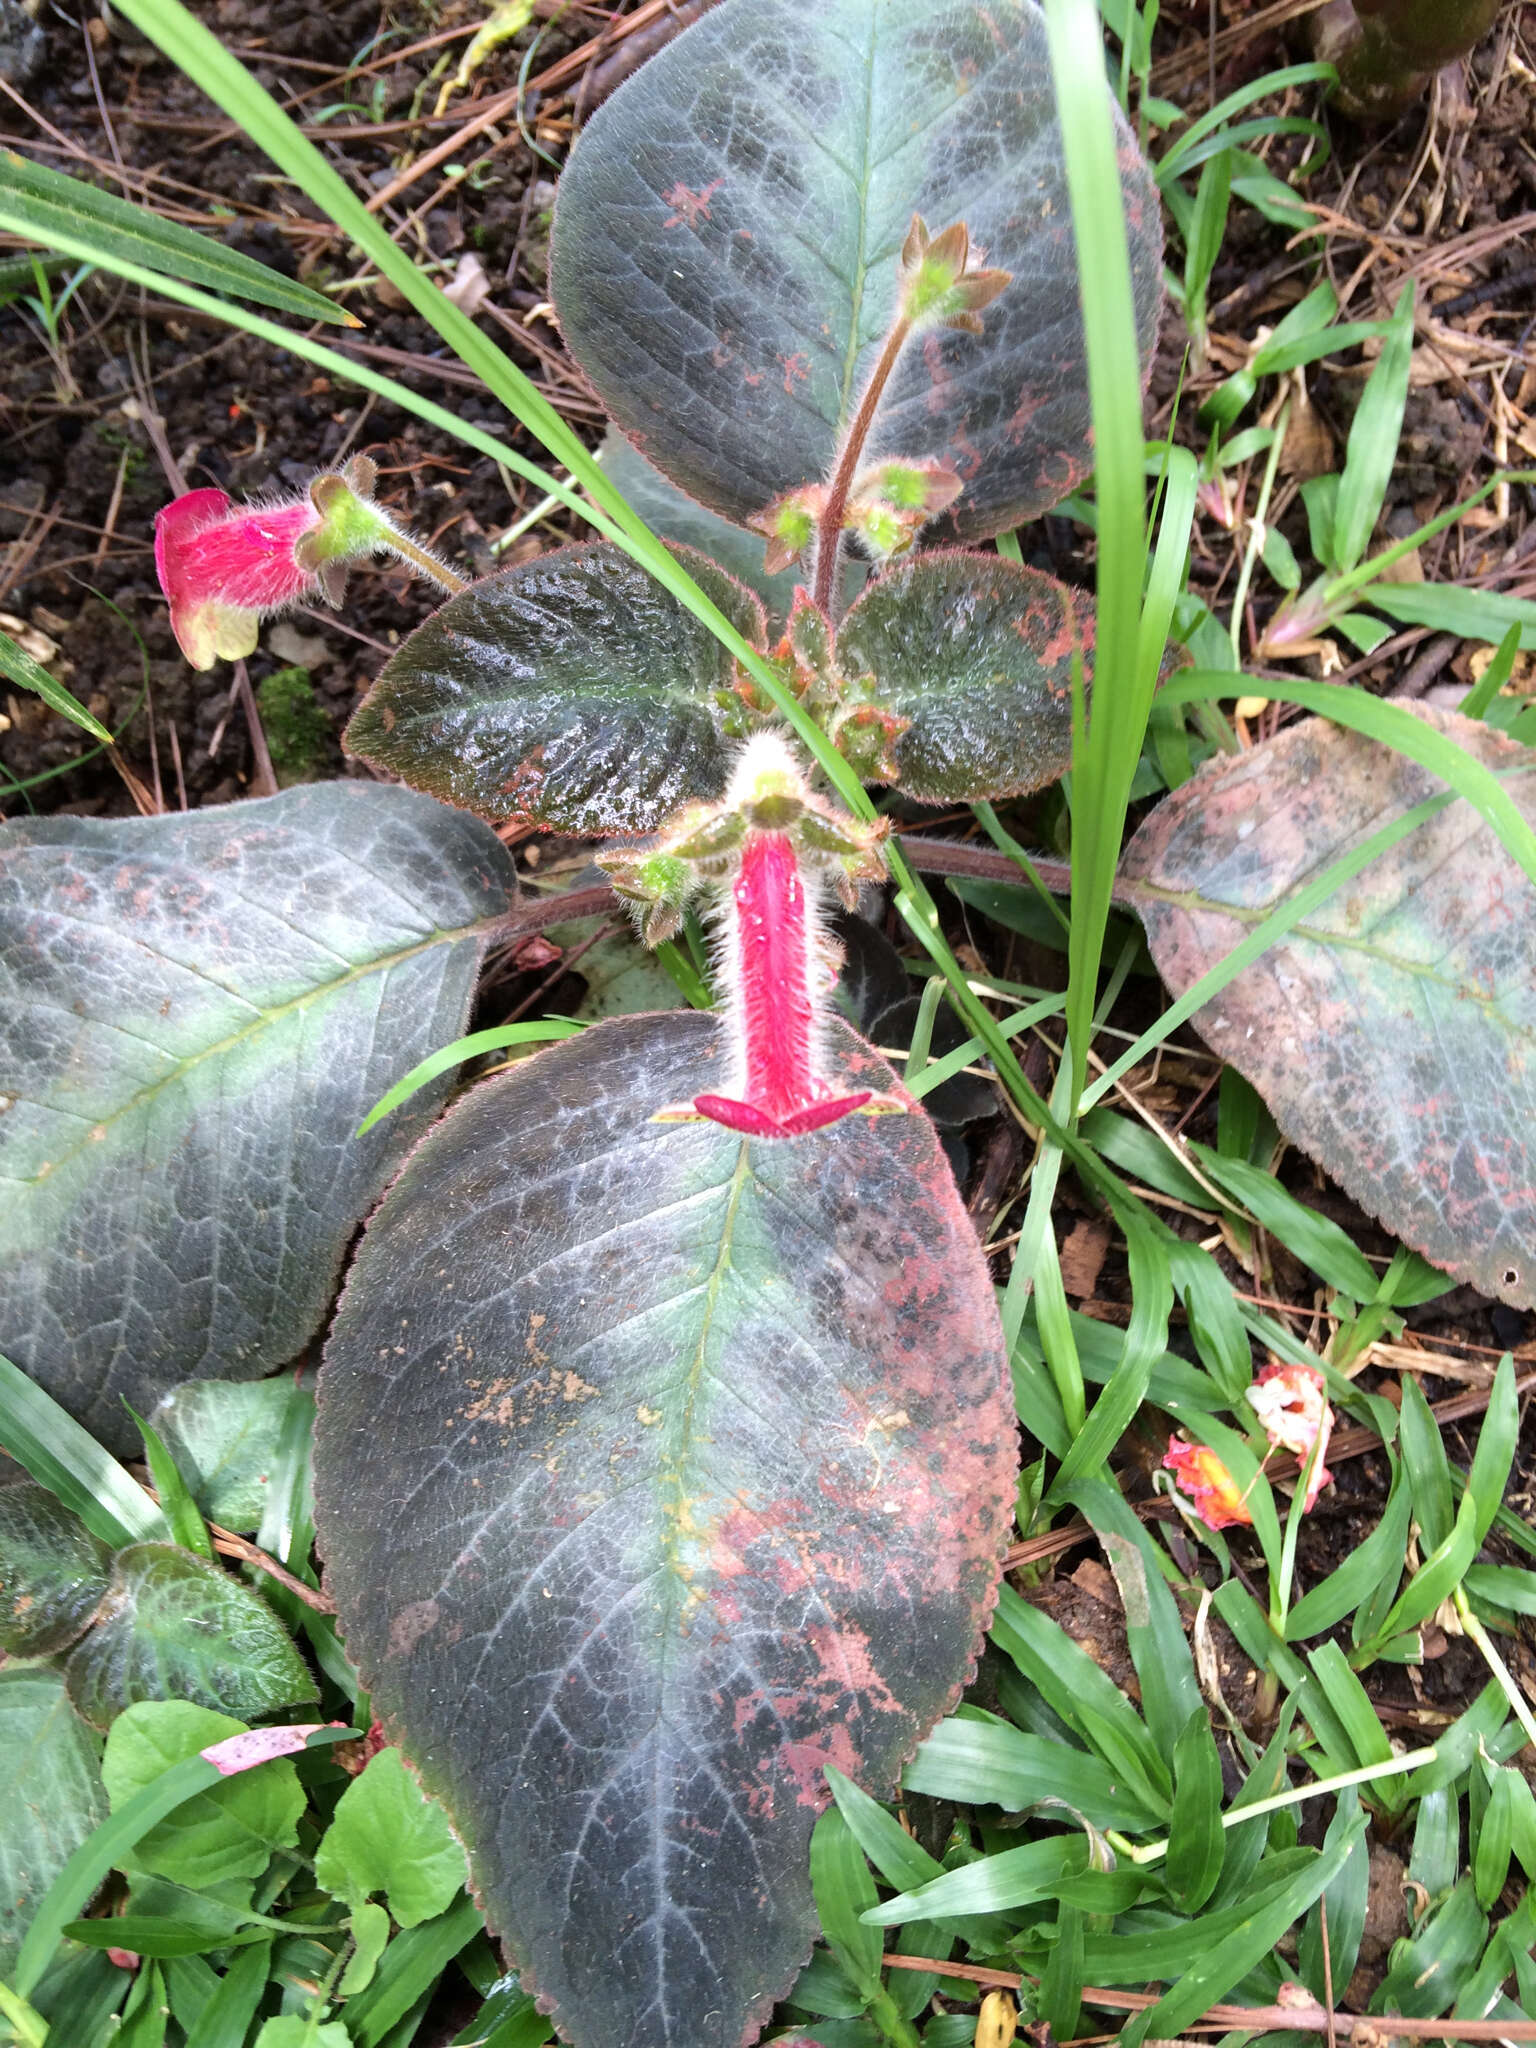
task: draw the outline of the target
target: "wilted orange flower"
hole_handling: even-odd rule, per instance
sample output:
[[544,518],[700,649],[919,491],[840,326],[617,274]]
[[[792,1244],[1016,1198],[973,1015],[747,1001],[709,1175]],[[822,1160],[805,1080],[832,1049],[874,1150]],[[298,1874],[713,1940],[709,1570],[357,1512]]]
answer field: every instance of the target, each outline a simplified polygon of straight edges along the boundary
[[1163,1466],[1174,1471],[1181,1491],[1192,1501],[1196,1514],[1210,1529],[1217,1530],[1230,1525],[1252,1525],[1252,1516],[1233,1476],[1216,1452],[1203,1445],[1185,1443],[1176,1438],[1170,1438],[1168,1449],[1162,1461]]
[[1331,1483],[1331,1475],[1325,1468],[1324,1461],[1335,1418],[1325,1395],[1323,1377],[1316,1369],[1302,1364],[1285,1365],[1274,1363],[1262,1369],[1246,1397],[1255,1410],[1272,1446],[1287,1448],[1298,1457],[1304,1470],[1316,1444],[1316,1458],[1303,1510],[1310,1512],[1322,1487]]

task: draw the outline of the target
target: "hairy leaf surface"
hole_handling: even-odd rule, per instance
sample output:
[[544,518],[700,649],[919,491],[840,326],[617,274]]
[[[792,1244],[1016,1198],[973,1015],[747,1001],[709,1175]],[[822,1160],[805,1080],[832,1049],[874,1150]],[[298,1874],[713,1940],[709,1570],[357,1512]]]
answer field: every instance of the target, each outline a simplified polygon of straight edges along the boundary
[[99,1766],[100,1742],[72,1711],[60,1675],[53,1669],[34,1667],[0,1671],[0,1973],[9,1976],[22,1940],[44,1895],[71,1855],[107,1814]]
[[84,1631],[107,1589],[111,1553],[55,1495],[27,1478],[0,1485],[0,1652],[28,1657],[49,1654],[67,1646]]
[[[479,582],[441,608],[393,656],[346,730],[347,748],[436,796],[494,819],[515,818],[580,833],[653,831],[686,801],[719,796],[728,774],[728,733],[747,729],[737,664],[713,634],[641,567],[610,542],[573,545]],[[674,548],[688,571],[752,645],[765,646],[765,619],[760,599],[704,557]]]
[[132,1545],[118,1554],[99,1621],[68,1655],[64,1672],[75,1708],[93,1725],[104,1728],[125,1708],[144,1700],[178,1700],[253,1720],[317,1696],[316,1684],[276,1616],[256,1592],[212,1562],[171,1544]]
[[[1071,763],[1073,651],[1083,654],[1089,678],[1095,624],[1092,600],[1038,571],[994,557],[955,550],[919,556],[873,582],[841,622],[836,641],[837,665],[852,695],[865,696],[879,716],[908,722],[893,745],[897,787],[923,802],[967,801],[1033,790],[1058,779]],[[858,744],[845,731],[842,745],[852,758]]]
[[[1284,1134],[1320,1163],[1356,1200],[1425,1257],[1490,1295],[1522,1307],[1536,1304],[1536,890],[1471,807],[1461,799],[1444,804],[1245,971],[1194,1019],[1204,1038],[1259,1089]],[[1138,832],[1125,857],[1156,964],[1175,994],[1185,990],[1322,867],[1415,806],[1445,794],[1436,776],[1383,746],[1319,719],[1309,719],[1235,758],[1218,757],[1165,801]],[[1494,771],[1528,819],[1536,820],[1536,755],[1477,721],[1415,705],[1410,708]]]
[[122,1397],[147,1414],[163,1391],[189,1378],[255,1378],[297,1353],[320,1319],[353,1228],[450,1086],[445,1079],[359,1141],[352,1135],[372,1102],[419,1059],[463,1030],[489,922],[505,910],[516,883],[510,857],[485,827],[406,790],[335,782],[233,806],[135,820],[33,819],[0,826],[0,1345],[114,1451],[138,1448]]
[[[321,1545],[348,1639],[380,1715],[464,1838],[489,1916],[574,2043],[733,2048],[760,2023],[809,1950],[814,1924],[805,1857],[829,1761],[881,1794],[970,1672],[1009,1519],[1016,1436],[991,1285],[932,1129],[920,1115],[846,1120],[807,1139],[748,1143],[714,1125],[655,1125],[653,1109],[725,1082],[719,1022],[692,1014],[609,1021],[478,1088],[414,1154],[369,1227],[322,1368],[315,1474]],[[890,1071],[840,1028],[835,1063],[842,1084],[891,1089]]]
[[[1026,0],[977,6],[954,0],[727,0],[640,69],[589,122],[559,184],[550,274],[564,335],[619,425],[647,458],[694,497],[736,522],[829,470],[840,427],[852,414],[895,311],[898,255],[915,212],[937,230],[963,218],[984,261],[1013,272],[1012,282],[986,311],[983,336],[939,330],[908,346],[881,408],[868,454],[948,463],[966,488],[938,530],[974,540],[1054,505],[1091,469],[1090,420],[1071,221],[1042,15]],[[1149,355],[1161,296],[1159,208],[1151,176],[1116,112],[1141,342]]]

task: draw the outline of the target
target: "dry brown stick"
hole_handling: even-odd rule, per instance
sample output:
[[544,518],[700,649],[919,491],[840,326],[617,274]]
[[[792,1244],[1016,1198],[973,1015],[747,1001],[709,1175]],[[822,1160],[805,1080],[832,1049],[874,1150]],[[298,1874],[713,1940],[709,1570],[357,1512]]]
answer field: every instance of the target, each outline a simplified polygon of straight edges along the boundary
[[[1196,2027],[1213,2029],[1296,2030],[1326,2035],[1333,2025],[1341,2035],[1380,2044],[1394,2037],[1465,2040],[1469,2042],[1536,2041],[1536,2021],[1421,2019],[1396,2015],[1366,2016],[1337,2011],[1330,2014],[1322,2005],[1274,2005],[1262,2007],[1216,2004],[1181,2032]],[[881,1960],[886,1967],[919,1971],[973,1983],[985,1988],[1017,1990],[1026,1982],[1037,1983],[1037,1978],[977,1965],[959,1964],[939,1959],[886,1953]],[[1080,1994],[1083,2001],[1110,2010],[1139,2013],[1158,2004],[1158,1996],[1085,1985]]]
[[251,1541],[209,1521],[207,1525],[215,1549],[221,1554],[246,1562],[274,1579],[310,1608],[320,1613],[335,1614],[336,1606],[329,1596],[308,1585]]

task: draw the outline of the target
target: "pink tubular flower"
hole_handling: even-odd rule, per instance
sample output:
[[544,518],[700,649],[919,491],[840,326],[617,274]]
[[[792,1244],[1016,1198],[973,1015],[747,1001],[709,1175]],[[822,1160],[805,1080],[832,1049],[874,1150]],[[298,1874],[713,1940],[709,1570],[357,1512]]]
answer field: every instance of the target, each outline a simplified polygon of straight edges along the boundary
[[724,883],[720,964],[728,992],[727,1019],[734,1066],[729,1094],[708,1093],[658,1111],[656,1121],[712,1121],[751,1137],[802,1137],[857,1111],[876,1114],[905,1108],[896,1098],[867,1090],[841,1094],[822,1074],[825,1021],[838,953],[821,928],[820,903],[829,875],[852,901],[858,881],[884,872],[877,845],[883,828],[862,827],[812,795],[781,735],[765,731],[747,743],[722,803],[689,808],[649,851],[604,860],[619,893],[642,913],[649,943],[676,931],[688,900],[706,882]]
[[463,587],[392,523],[370,497],[377,470],[367,458],[357,457],[340,473],[317,476],[305,494],[269,503],[234,507],[224,492],[210,488],[186,493],[158,512],[154,531],[157,577],[169,604],[173,630],[186,660],[197,670],[210,670],[218,659],[239,660],[255,651],[260,619],[316,597],[338,606],[345,592],[346,564],[387,549],[451,589]]
[[710,1094],[695,1097],[694,1108],[703,1117],[745,1134],[764,1137],[804,1135],[870,1104],[871,1090],[840,1096],[815,1073],[821,993],[816,986],[818,967],[806,883],[788,832],[748,830],[733,891],[729,968],[738,1038],[741,1100]]
[[1233,1476],[1216,1452],[1203,1445],[1186,1443],[1172,1437],[1161,1465],[1174,1471],[1181,1491],[1192,1502],[1196,1515],[1213,1531],[1231,1525],[1252,1525],[1252,1516]]
[[1323,1377],[1316,1369],[1303,1364],[1285,1365],[1274,1363],[1263,1368],[1247,1394],[1272,1446],[1284,1448],[1297,1455],[1304,1469],[1317,1448],[1303,1510],[1310,1512],[1322,1487],[1331,1483],[1331,1476],[1324,1463],[1335,1415],[1326,1399]]

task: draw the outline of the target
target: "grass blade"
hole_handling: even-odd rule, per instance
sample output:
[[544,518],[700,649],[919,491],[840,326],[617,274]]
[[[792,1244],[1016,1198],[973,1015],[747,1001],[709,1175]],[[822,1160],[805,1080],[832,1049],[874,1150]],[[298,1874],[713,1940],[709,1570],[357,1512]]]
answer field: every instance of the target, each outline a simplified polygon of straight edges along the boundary
[[146,1540],[166,1540],[166,1520],[142,1487],[50,1396],[9,1360],[0,1356],[0,1446],[80,1518],[97,1538],[115,1549]]
[[0,670],[10,681],[42,698],[52,710],[70,720],[96,739],[109,746],[113,744],[113,737],[72,694],[54,679],[49,672],[8,635],[0,631]]
[[6,151],[0,154],[0,196],[17,225],[12,231],[50,246],[61,233],[96,252],[83,260],[100,262],[108,256],[126,257],[151,270],[310,320],[360,327],[363,323],[322,295],[185,226],[164,219],[149,209]]

